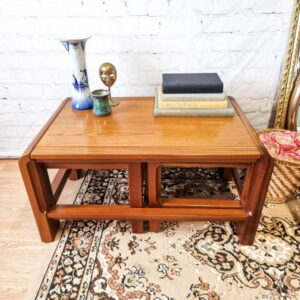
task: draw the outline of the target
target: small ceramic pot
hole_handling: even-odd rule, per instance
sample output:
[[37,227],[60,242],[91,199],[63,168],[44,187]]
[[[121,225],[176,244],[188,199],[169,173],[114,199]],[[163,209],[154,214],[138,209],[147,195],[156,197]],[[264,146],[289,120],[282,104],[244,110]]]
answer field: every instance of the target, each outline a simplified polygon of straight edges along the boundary
[[99,89],[100,90],[95,90],[91,93],[93,101],[93,113],[97,116],[107,116],[111,114],[111,108],[109,104],[109,93],[107,90]]

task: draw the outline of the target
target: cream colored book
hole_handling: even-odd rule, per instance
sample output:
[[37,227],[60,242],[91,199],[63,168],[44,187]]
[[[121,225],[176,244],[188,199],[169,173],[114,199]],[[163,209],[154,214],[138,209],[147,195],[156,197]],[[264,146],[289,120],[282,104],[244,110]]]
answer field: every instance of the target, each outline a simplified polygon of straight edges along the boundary
[[222,101],[216,101],[210,100],[208,101],[204,100],[198,101],[192,100],[194,101],[189,101],[185,100],[181,101],[175,100],[177,101],[162,101],[162,95],[163,97],[162,88],[158,86],[158,108],[161,109],[167,108],[176,109],[185,109],[185,108],[189,109],[193,109],[220,108],[226,108],[228,103],[226,98]]
[[[194,93],[172,94],[162,93],[162,101],[206,101],[204,100],[211,101],[223,101],[226,99],[226,95],[223,91],[223,93]],[[162,86],[159,87],[162,89]]]

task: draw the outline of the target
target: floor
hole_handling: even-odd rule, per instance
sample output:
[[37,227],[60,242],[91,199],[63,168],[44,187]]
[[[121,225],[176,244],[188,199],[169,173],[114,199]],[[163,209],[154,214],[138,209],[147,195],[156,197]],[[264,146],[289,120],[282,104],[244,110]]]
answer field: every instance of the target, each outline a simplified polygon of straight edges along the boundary
[[[55,247],[55,243],[46,244],[41,242],[39,236],[37,229],[20,173],[17,160],[0,160],[0,284],[0,299],[6,300],[25,299],[29,289],[34,285],[34,281],[38,282],[37,276],[37,271],[49,260],[53,247]],[[71,182],[66,187],[65,197],[72,198],[76,192],[71,188],[74,184]]]

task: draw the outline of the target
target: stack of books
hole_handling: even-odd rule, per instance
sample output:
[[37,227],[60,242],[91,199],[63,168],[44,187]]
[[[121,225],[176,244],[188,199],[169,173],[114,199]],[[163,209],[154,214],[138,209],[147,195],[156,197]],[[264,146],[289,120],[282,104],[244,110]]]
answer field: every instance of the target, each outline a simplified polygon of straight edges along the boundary
[[213,116],[232,117],[234,114],[234,109],[223,90],[223,83],[217,73],[182,73],[178,74],[163,74],[162,86],[158,87],[155,99],[154,112],[154,116]]

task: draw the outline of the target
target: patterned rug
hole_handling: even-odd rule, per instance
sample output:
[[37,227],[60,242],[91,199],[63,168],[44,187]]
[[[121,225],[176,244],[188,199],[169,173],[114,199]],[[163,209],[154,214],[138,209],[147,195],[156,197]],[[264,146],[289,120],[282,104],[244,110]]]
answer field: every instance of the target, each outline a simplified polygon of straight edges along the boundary
[[[254,246],[240,246],[234,224],[227,222],[163,222],[161,233],[132,234],[130,221],[67,221],[62,235],[37,292],[35,299],[74,299],[113,300],[122,299],[181,300],[185,299],[218,300],[233,300],[237,299],[258,300],[262,299],[273,300],[300,300],[300,229],[298,225],[300,217],[299,195],[295,195],[295,200],[280,205],[270,204],[265,205]],[[189,169],[170,168],[162,170],[163,197],[208,197],[216,195],[233,199],[237,198],[233,183],[224,181],[216,169]],[[127,172],[122,170],[97,170],[88,172],[74,203],[115,204],[128,204]]]

